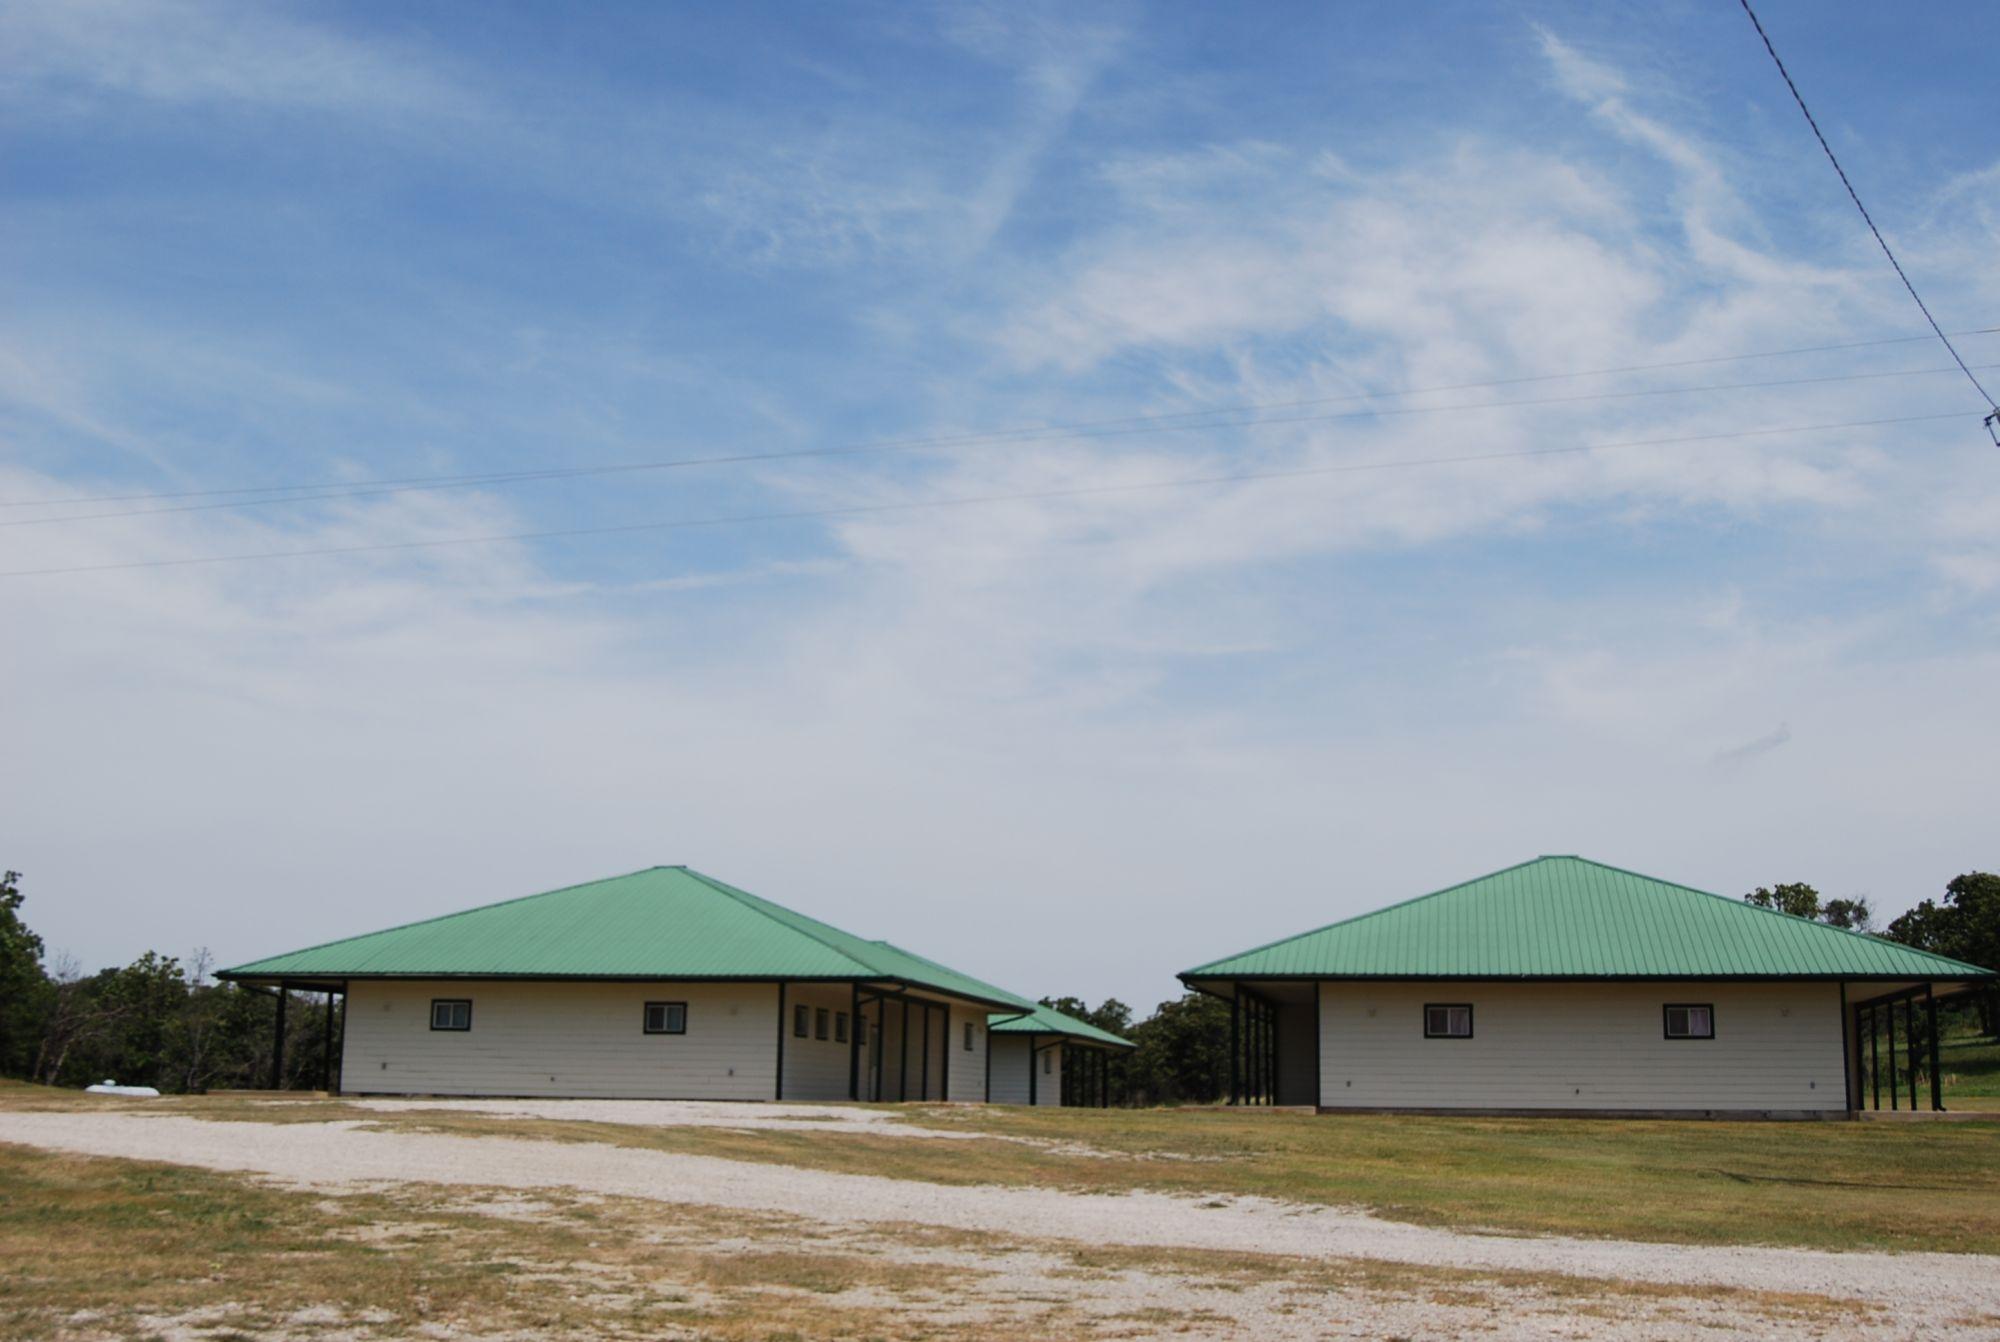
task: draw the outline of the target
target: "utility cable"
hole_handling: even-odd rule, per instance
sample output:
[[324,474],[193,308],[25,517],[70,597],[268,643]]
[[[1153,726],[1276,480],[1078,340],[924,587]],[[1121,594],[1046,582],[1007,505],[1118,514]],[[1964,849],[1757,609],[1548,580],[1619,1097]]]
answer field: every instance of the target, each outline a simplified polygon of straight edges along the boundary
[[[1095,430],[1139,426],[1177,427],[1177,421],[1372,400],[1494,388],[1588,377],[1632,374],[1806,354],[1836,352],[1928,341],[1930,336],[1908,336],[1792,348],[1413,388],[1391,389],[1280,402],[1249,403],[1198,410],[1014,428],[980,433],[888,440],[842,447],[800,450],[796,455],[927,449],[993,442],[1045,440]],[[566,477],[575,474],[658,469],[681,464],[723,464],[718,460],[703,459],[690,462],[653,462],[595,467],[546,467],[504,472],[466,473],[169,491],[152,491],[32,500],[0,500],[0,508],[48,507],[279,493],[315,496],[387,487],[479,485]],[[2000,334],[2000,326],[1957,331],[1959,336]],[[1212,426],[1197,423],[1186,428],[1235,427],[1233,420]],[[769,460],[773,456],[761,454],[742,460]]]
[[[691,468],[935,449],[947,440],[933,439],[735,454],[446,478],[431,482],[369,484],[268,498],[218,500],[139,509],[0,520],[0,529],[46,526],[76,522],[282,505]],[[1192,424],[1147,422],[1119,427],[1084,427],[1023,438],[969,437],[950,442],[957,447],[1097,439],[1157,433],[1259,428],[1352,420],[1497,410],[1724,391],[1753,390],[1945,374],[1956,370],[1947,367],[1838,374],[1814,377],[1586,393],[1444,406],[1409,406]],[[1999,363],[1980,367],[2000,370]]]
[[2000,405],[1984,387],[1930,311],[1872,218],[1811,112],[1791,75],[1778,54],[1770,37],[1748,0],[1739,0],[1824,153],[1890,264],[1935,334],[1951,354],[1960,369],[1991,409],[1984,422],[2000,446]]
[[967,496],[601,526],[162,559],[0,571],[0,579],[197,566],[627,534],[804,520],[841,518],[1231,484],[1592,453],[1612,450],[1920,423],[1957,418],[1958,411],[1934,414],[1780,427],[1499,452],[1338,464],[1276,471],[1228,473],[1158,481],[1070,487],[1014,493]]

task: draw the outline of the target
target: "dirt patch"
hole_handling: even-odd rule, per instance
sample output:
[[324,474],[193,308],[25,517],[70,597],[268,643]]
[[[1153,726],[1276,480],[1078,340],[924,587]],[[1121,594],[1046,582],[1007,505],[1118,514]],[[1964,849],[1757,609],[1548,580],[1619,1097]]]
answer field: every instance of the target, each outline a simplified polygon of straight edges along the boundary
[[[1017,1240],[1272,1255],[1308,1261],[1357,1260],[1453,1271],[1555,1275],[1679,1288],[1724,1287],[1751,1292],[1895,1306],[1903,1326],[2000,1313],[2000,1262],[1972,1255],[1839,1253],[1477,1235],[1390,1222],[1355,1211],[1243,1197],[1197,1200],[1165,1194],[1083,1195],[1039,1189],[948,1186],[601,1145],[382,1131],[351,1123],[244,1125],[176,1117],[0,1113],[0,1139],[81,1153],[172,1162],[262,1175],[305,1188],[351,1192],[417,1183],[488,1187],[545,1199],[555,1193],[682,1203],[793,1218],[848,1231],[911,1224]],[[1234,1283],[1234,1293],[1280,1293],[1298,1284]]]

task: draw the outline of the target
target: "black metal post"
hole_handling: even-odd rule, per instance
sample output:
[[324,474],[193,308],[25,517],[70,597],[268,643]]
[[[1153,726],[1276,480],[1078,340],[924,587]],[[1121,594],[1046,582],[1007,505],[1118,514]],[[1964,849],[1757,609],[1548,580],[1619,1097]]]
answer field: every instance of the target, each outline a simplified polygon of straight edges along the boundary
[[1889,1064],[1888,1078],[1892,1112],[1899,1107],[1899,1085],[1896,1067],[1896,1045],[1895,1032],[1896,1018],[1894,1001],[1886,1004],[1887,1049]]
[[321,1090],[331,1094],[332,1090],[334,1001],[334,993],[329,989],[325,995]]
[[283,982],[278,985],[270,1076],[270,1090],[283,1090],[283,1053],[284,1049],[286,1010],[289,995]]
[[1241,1047],[1240,988],[1234,988],[1231,999],[1229,1063],[1230,1067],[1229,1104],[1233,1106],[1240,1102],[1239,1061]]
[[866,1025],[861,1016],[861,999],[858,984],[852,984],[851,989],[851,998],[849,1042],[850,1046],[849,1075],[849,1097],[851,1102],[859,1101],[859,1082],[860,1048]]
[[922,1053],[920,1063],[920,1100],[927,1101],[931,1098],[928,1091],[928,1080],[931,1040],[931,1029],[930,1025],[932,1013],[931,1004],[925,1003],[922,1009]]
[[781,980],[777,986],[777,1041],[775,1087],[774,1100],[783,1101],[784,1062],[787,1030],[787,984]]
[[1909,1087],[1909,1108],[1914,1112],[1918,1107],[1918,1062],[1916,1027],[1916,999],[1912,996],[1905,1000],[1905,1026],[1906,1070]]
[[1870,1062],[1869,1067],[1873,1109],[1880,1111],[1881,1088],[1879,1045],[1879,1023],[1877,1019],[1877,1008],[1871,1005],[1868,1010]]
[[1859,1109],[1852,1075],[1853,1049],[1850,1037],[1850,1026],[1845,983],[1839,984],[1839,993],[1843,1055],[1843,1109]]
[[1926,1015],[1929,1040],[1929,1078],[1932,1111],[1942,1111],[1940,1056],[1940,1051],[1936,1001],[1932,984],[1926,983],[1925,988]]
[[1039,1060],[1036,1045],[1037,1036],[1031,1032],[1027,1037],[1027,1062],[1029,1073],[1029,1099],[1030,1107],[1035,1107],[1038,1102],[1038,1064]]
[[950,1007],[947,1005],[940,1008],[943,1018],[941,1058],[941,1067],[940,1100],[947,1103],[950,1101],[949,1082],[950,1060],[953,1046],[952,1039],[952,1015]]
[[877,1009],[874,1033],[871,1039],[871,1062],[874,1078],[872,1100],[880,1103],[883,1096],[883,1075],[885,1063],[886,1015],[886,1000],[878,995],[876,1002]]
[[907,1087],[909,1028],[909,998],[903,997],[901,1001],[901,1016],[899,1048],[899,1087],[898,1102],[908,1102]]

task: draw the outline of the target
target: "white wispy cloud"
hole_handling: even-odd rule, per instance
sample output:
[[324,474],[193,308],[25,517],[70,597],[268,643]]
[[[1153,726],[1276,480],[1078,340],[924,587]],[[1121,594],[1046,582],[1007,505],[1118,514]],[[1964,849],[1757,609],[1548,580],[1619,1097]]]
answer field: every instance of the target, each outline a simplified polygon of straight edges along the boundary
[[430,59],[385,42],[356,40],[314,20],[308,9],[220,0],[20,0],[0,10],[0,97],[46,109],[73,108],[94,98],[120,97],[163,103],[244,105],[267,108],[303,108],[380,118],[467,109],[470,96]]

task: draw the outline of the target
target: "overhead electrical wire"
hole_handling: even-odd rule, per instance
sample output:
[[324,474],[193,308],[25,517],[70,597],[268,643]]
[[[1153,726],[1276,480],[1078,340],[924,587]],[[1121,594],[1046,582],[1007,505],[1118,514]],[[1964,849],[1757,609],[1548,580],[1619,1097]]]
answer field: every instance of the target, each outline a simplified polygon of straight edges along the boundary
[[0,571],[0,579],[199,566],[536,541],[911,512],[1337,475],[1568,455],[1585,455],[1603,451],[1928,422],[1955,418],[1958,411],[1933,414],[1719,432],[1648,439],[1411,459],[1407,458],[1258,472],[1234,472],[1156,481],[1079,486],[999,494],[965,496],[599,526],[322,547]]
[[[693,465],[723,464],[832,454],[925,449],[993,442],[1048,440],[1129,426],[1175,428],[1180,421],[1382,399],[1485,389],[1588,377],[1622,375],[1818,353],[1838,352],[1928,341],[1931,336],[1906,336],[1543,374],[1451,384],[1352,393],[1288,401],[1239,404],[1187,411],[1019,427],[978,433],[884,440],[838,447],[729,457],[577,467],[547,467],[498,472],[466,473],[166,491],[149,491],[29,500],[0,500],[0,508],[47,507],[264,494],[285,495],[271,502],[309,501],[319,497],[338,497],[364,490],[472,486]],[[2000,325],[1956,332],[1960,336],[2000,334]],[[1238,427],[1233,420],[1213,425],[1195,424],[1187,428]],[[1484,408],[1475,405],[1426,408],[1441,411]],[[1853,375],[1858,377],[1912,375],[1933,370],[1911,370],[1911,374]],[[1789,383],[1754,383],[1745,386],[1793,385]]]
[[[78,522],[329,501],[451,489],[483,487],[725,465],[734,465],[956,447],[1001,445],[1023,442],[1084,440],[1157,433],[1259,428],[1376,418],[1471,412],[1725,391],[1752,390],[1946,374],[1957,370],[1945,368],[1891,370],[1720,384],[1634,389],[1441,406],[1378,407],[1365,410],[1201,423],[1123,422],[1123,428],[1083,426],[1022,437],[964,437],[953,440],[910,440],[627,463],[486,474],[407,483],[358,483],[354,486],[264,498],[216,500],[139,509],[0,520],[0,529],[47,526]],[[1980,367],[2000,370],[1999,363]]]
[[1958,367],[1987,403],[1990,413],[1983,419],[1996,444],[2000,446],[2000,402],[1996,402],[1968,365],[1920,295],[1870,214],[1823,133],[1763,25],[1748,0],[1738,0],[1827,158],[1883,253],[1936,336],[1950,352]]

